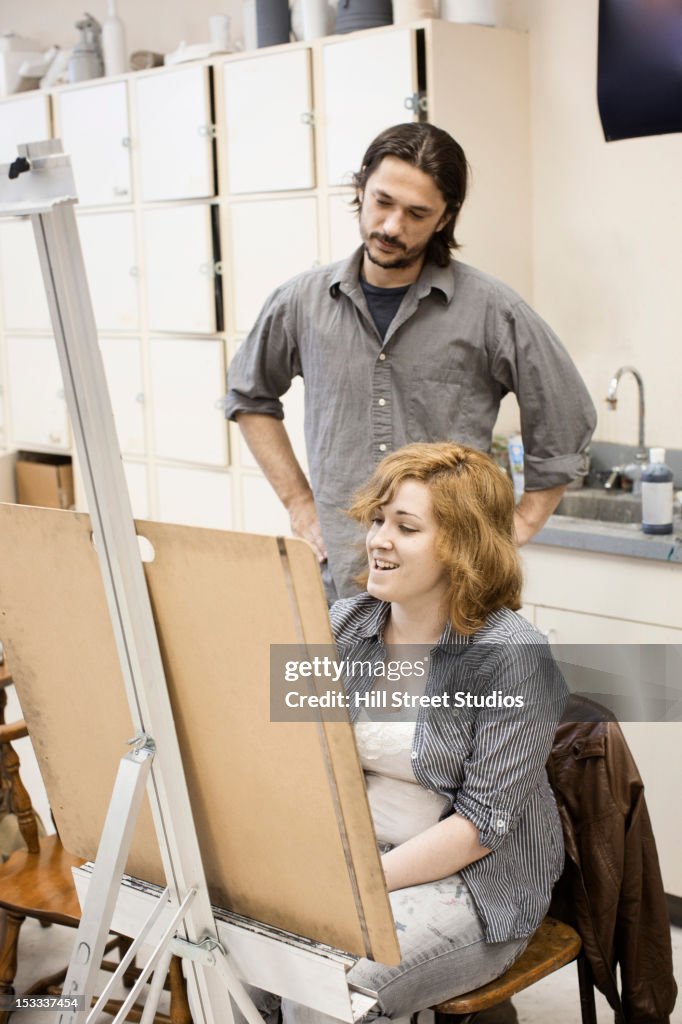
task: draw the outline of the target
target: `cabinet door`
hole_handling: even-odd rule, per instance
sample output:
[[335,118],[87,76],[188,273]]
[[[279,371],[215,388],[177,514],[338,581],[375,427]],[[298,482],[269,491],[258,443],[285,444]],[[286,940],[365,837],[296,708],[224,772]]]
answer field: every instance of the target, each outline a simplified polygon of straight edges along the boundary
[[156,475],[160,521],[220,529],[230,529],[232,525],[232,501],[231,480],[227,474],[215,471],[178,467],[158,466]]
[[123,460],[123,467],[126,479],[133,515],[135,519],[149,519],[149,502],[147,468],[145,464]]
[[139,329],[138,272],[135,239],[134,216],[126,211],[101,214],[83,214],[78,216],[78,225],[96,322],[99,330],[135,330]]
[[346,193],[338,195],[333,195],[328,199],[330,239],[330,261],[335,262],[346,258],[361,244],[358,222],[358,214],[352,203],[353,193]]
[[247,201],[233,204],[231,212],[232,227],[231,238],[235,328],[238,332],[245,333],[250,329],[267,295],[277,286],[297,273],[310,268],[318,261],[316,201],[313,197],[277,200]]
[[286,510],[265,478],[260,476],[245,476],[241,479],[243,530],[247,532],[270,535],[291,536],[289,517]]
[[81,205],[102,205],[130,203],[132,199],[130,156],[130,130],[129,126],[126,82],[118,81],[65,91],[57,95],[57,127],[66,151],[71,157],[78,197]]
[[100,345],[116,426],[119,445],[124,454],[142,454],[145,450],[145,431],[144,400],[141,363],[140,344],[137,338],[100,338]]
[[359,170],[363,154],[371,141],[382,130],[392,125],[414,119],[404,102],[417,91],[416,42],[414,32],[408,29],[351,38],[345,41],[326,43],[323,48],[324,119],[326,134],[327,175],[329,184],[349,184],[353,173]]
[[51,337],[7,337],[7,349],[9,384],[9,400],[12,428],[12,440],[15,445],[47,447],[59,450],[68,449],[70,441],[67,413],[60,368],[55,343]]
[[33,93],[24,97],[3,101],[0,105],[0,164],[12,162],[17,156],[17,144],[47,140],[51,135],[50,126],[49,97],[44,93]]
[[145,257],[144,274],[147,297],[149,328],[154,331],[213,333],[216,329],[215,283],[215,268],[211,232],[211,215],[209,206],[198,205],[144,210],[143,225]]
[[208,69],[201,66],[188,66],[177,70],[136,78],[136,100],[139,134],[139,160],[142,198],[146,201],[207,197],[215,194],[213,166],[213,131],[211,121]]
[[2,316],[6,330],[49,330],[51,325],[41,270],[32,226],[29,221],[16,219],[0,222],[0,289],[2,297]]
[[223,341],[215,340],[153,339],[150,344],[154,436],[156,457],[224,466],[228,461],[227,428],[221,400],[224,391],[225,367]]
[[227,147],[228,185],[231,193],[263,192],[314,187],[313,132],[309,116],[312,109],[310,50],[304,49],[224,63],[223,69]]

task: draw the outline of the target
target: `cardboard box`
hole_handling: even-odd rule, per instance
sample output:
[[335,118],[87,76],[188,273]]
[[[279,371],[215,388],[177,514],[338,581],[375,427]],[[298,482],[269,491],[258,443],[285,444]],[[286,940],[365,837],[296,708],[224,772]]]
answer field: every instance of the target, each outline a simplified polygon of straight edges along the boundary
[[16,464],[17,503],[43,507],[66,509],[72,508],[74,504],[74,494],[73,471],[70,457],[42,455],[30,453],[19,453]]

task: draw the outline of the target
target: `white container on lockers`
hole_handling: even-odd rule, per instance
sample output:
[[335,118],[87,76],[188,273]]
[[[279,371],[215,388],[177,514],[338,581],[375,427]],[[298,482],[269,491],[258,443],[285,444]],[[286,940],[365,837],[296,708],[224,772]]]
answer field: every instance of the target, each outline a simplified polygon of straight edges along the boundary
[[117,13],[116,0],[107,0],[108,13],[102,24],[102,46],[105,74],[108,76],[126,73],[129,69],[126,35],[124,24]]
[[445,20],[464,23],[472,23],[490,26],[496,25],[496,0],[440,0],[440,17]]

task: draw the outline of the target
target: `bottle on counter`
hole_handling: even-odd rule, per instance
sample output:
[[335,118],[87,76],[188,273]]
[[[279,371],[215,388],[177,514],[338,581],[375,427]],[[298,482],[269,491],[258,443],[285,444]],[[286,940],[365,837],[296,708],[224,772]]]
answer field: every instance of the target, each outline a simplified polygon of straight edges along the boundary
[[659,447],[652,447],[649,452],[649,463],[643,467],[641,478],[642,512],[642,531],[647,534],[667,534],[673,531],[673,472],[665,463],[666,449]]

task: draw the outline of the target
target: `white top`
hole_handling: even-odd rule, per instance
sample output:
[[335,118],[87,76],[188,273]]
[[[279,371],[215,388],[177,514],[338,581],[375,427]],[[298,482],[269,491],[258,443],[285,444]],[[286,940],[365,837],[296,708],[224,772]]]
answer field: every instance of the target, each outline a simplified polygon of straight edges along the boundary
[[373,722],[364,715],[355,723],[355,736],[365,777],[370,807],[378,841],[397,845],[435,824],[450,803],[448,798],[425,788],[416,780],[412,766],[412,746],[416,725],[416,721]]

